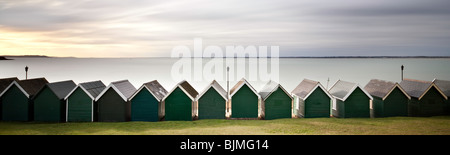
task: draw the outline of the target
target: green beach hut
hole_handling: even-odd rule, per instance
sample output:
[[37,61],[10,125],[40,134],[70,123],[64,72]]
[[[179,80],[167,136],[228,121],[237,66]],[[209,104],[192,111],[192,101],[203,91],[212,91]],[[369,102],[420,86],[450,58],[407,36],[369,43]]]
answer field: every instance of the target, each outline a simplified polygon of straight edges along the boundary
[[323,117],[330,117],[330,112],[331,102],[332,96],[328,92],[321,84],[320,82],[307,79],[304,79],[291,93],[294,99],[293,108],[293,113],[298,117],[310,118]]
[[71,80],[64,81],[58,82],[48,83],[40,89],[33,99],[34,109],[34,121],[53,122],[62,122],[66,121],[66,104],[64,100],[68,93],[76,87],[76,84]]
[[86,82],[78,84],[65,98],[66,102],[66,115],[67,113],[66,122],[93,122],[95,119],[95,115],[94,110],[95,112],[94,104],[95,98],[107,87],[100,81],[94,81],[90,82]]
[[2,116],[3,114],[2,121],[33,121],[33,113],[32,100],[33,96],[48,82],[45,78],[37,78],[35,79],[30,79],[26,80],[14,81],[0,94],[2,105]]
[[262,108],[259,101],[260,97],[260,96],[254,88],[248,83],[246,79],[242,78],[230,91],[230,95],[231,103],[230,101],[231,113],[231,118],[257,118],[262,114],[259,112],[263,111],[259,108]]
[[399,84],[397,83],[376,79],[372,79],[364,88],[373,98],[372,102],[373,112],[375,117],[382,117],[403,116],[408,116],[408,103],[411,98]]
[[95,105],[97,108],[98,122],[122,122],[129,121],[131,116],[131,110],[130,103],[128,99],[130,97],[135,93],[136,89],[128,80],[117,81],[113,82],[109,85],[99,94],[95,100],[97,105]]
[[198,104],[198,118],[201,119],[224,119],[226,116],[226,111],[227,93],[220,85],[216,80],[213,80],[199,95],[197,100]]
[[156,80],[150,82],[144,83],[134,94],[130,99],[131,103],[131,121],[157,121],[161,120],[164,116],[164,105],[162,102],[162,100],[168,93],[164,87]]
[[195,103],[195,98],[197,97],[198,93],[187,81],[183,80],[174,87],[163,99],[165,106],[165,120],[169,121],[174,120],[180,120],[189,121],[193,120],[196,116],[197,112],[197,106]]
[[339,80],[329,89],[329,93],[333,96],[332,109],[332,115],[335,117],[346,118],[361,117],[370,118],[370,100],[373,100],[372,96],[363,89],[358,84],[340,80]]
[[450,96],[450,81],[444,80],[434,79],[432,82],[436,84],[436,86],[447,96],[446,105],[446,109],[445,107],[446,111],[445,114],[448,115],[450,114],[450,100],[448,99]]
[[411,97],[411,99],[408,108],[408,112],[409,116],[417,116],[421,117],[426,116],[432,116],[445,115],[446,111],[446,103],[447,97],[439,88],[434,82],[417,80],[411,79],[405,79],[401,81],[400,85]]
[[[13,81],[19,81],[17,77],[10,77],[12,78],[8,78],[0,79],[0,93],[4,91]],[[1,108],[2,108],[1,104],[2,106],[2,102],[0,99],[0,120],[2,119],[2,112],[3,110]]]
[[271,80],[262,88],[262,90],[258,93],[261,97],[261,117],[267,120],[277,119],[282,118],[292,118],[292,98],[288,92],[279,84]]

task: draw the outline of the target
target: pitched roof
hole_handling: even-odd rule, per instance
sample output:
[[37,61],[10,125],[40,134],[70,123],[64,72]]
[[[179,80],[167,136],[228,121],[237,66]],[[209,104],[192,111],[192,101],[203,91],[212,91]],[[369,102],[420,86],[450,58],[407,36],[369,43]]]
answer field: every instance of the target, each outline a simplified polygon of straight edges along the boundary
[[93,98],[96,98],[106,87],[104,83],[102,81],[98,80],[99,81],[95,81],[80,83],[79,85],[85,89]]
[[370,99],[373,99],[371,95],[358,85],[358,84],[345,81],[339,80],[330,88],[329,92],[331,95],[337,98],[345,101],[356,88],[360,88]]
[[264,101],[265,100],[271,95],[269,94],[272,94],[275,90],[276,92],[277,88],[281,88],[288,96],[292,98],[290,94],[279,84],[271,80],[261,89],[262,90],[258,93]]
[[183,81],[180,83],[178,84],[185,90],[186,90],[187,93],[193,98],[195,98],[198,94],[198,93],[187,81]]
[[156,80],[142,84],[145,85],[148,89],[154,96],[156,98],[159,100],[162,100],[168,93],[168,91]]
[[70,93],[68,93],[64,99],[67,99],[76,89],[81,88],[92,100],[96,100],[94,99],[107,87],[99,80],[97,81],[93,81],[89,82],[79,83],[75,88],[74,87]]
[[67,95],[76,85],[72,80],[66,80],[68,81],[64,81],[49,83],[47,83],[46,86],[48,86],[53,93],[60,99],[64,99]]
[[450,81],[442,80],[434,79],[433,81],[446,96],[450,96]]
[[352,89],[352,88],[356,86],[356,83],[353,83],[345,81],[338,80],[334,85],[330,88],[329,93],[334,96],[343,99],[347,94],[351,93]]
[[211,85],[209,85],[199,94],[198,98],[202,97],[207,91],[211,88],[215,89],[226,101],[227,99],[227,93],[220,85],[216,80],[214,80],[209,84]]
[[320,82],[307,79],[304,79],[291,93],[294,95],[299,97],[303,99],[307,99],[309,96],[315,89],[319,88],[323,90],[327,95],[330,98],[332,98],[328,91],[320,84]]
[[[180,88],[192,101],[194,101],[198,94],[198,92],[185,80],[182,81],[175,86],[168,94],[171,94],[176,88]],[[166,95],[163,99],[164,100],[170,95]]]
[[399,84],[393,82],[376,79],[371,79],[367,85],[364,88],[370,95],[378,97],[383,99],[383,100],[397,87],[409,98],[410,98],[409,96]]
[[36,78],[34,79],[22,80],[18,81],[18,83],[27,93],[31,97],[35,95],[41,88],[45,86],[48,82],[45,78]]
[[411,79],[405,79],[400,82],[400,86],[411,96],[416,98],[420,98],[431,85],[433,83],[429,81],[423,81]]
[[8,78],[0,79],[0,92],[2,92],[14,81],[18,81],[20,80],[16,77],[10,77],[12,78]]
[[6,88],[2,91],[4,92],[0,92],[0,96],[1,96],[14,85],[20,89],[24,95],[28,98],[32,98],[41,88],[45,86],[48,82],[45,78],[37,78],[35,79],[30,79],[26,80],[14,81]]
[[110,83],[113,85],[121,92],[119,93],[122,93],[127,99],[133,95],[133,94],[137,89],[127,80],[120,80],[122,81],[117,81]]
[[105,94],[110,88],[114,88],[113,89],[125,102],[127,102],[129,98],[133,95],[136,90],[136,88],[127,80],[123,80],[119,81],[111,82],[95,99],[95,101],[98,101],[104,93]]
[[309,93],[313,91],[313,87],[314,89],[318,83],[320,82],[307,79],[305,79],[291,92],[292,94],[304,99]]
[[134,98],[141,90],[145,88],[146,89],[159,101],[161,101],[168,93],[166,89],[160,85],[160,84],[157,80],[153,80],[153,81],[145,83],[130,97],[130,100]]
[[257,92],[248,82],[245,78],[242,78],[235,86],[230,89],[230,96],[232,97],[244,84],[248,86],[255,94],[255,96],[256,94],[259,98],[260,96]]
[[400,84],[401,87],[412,97],[418,98],[420,100],[426,93],[431,87],[435,87],[441,95],[445,98],[447,98],[447,97],[434,82],[417,80],[413,79],[403,79]]

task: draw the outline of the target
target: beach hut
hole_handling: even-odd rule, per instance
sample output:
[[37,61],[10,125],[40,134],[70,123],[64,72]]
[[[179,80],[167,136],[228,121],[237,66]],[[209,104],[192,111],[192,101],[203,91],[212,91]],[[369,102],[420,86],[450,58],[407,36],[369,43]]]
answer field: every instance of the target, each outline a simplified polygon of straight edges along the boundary
[[275,82],[270,80],[262,89],[258,94],[261,96],[261,111],[260,113],[261,117],[267,120],[283,118],[292,118],[292,98],[288,92],[279,84]]
[[261,110],[259,109],[261,108],[259,100],[260,96],[254,88],[248,83],[246,79],[242,78],[235,86],[231,88],[230,92],[231,106],[230,104],[231,110],[231,118],[258,118],[260,114]]
[[332,115],[335,117],[345,118],[360,117],[370,117],[370,100],[373,100],[372,96],[363,89],[358,84],[340,80],[339,80],[329,89],[329,93],[333,96],[332,109]]
[[94,103],[95,99],[106,87],[102,81],[94,81],[90,82],[86,82],[78,84],[65,98],[66,102],[66,115],[67,113],[66,122],[92,122],[96,119],[94,117],[95,115],[94,110],[95,112]]
[[298,117],[310,118],[321,117],[330,117],[330,112],[331,102],[332,96],[328,92],[321,84],[320,82],[307,79],[304,79],[291,93],[294,99],[293,110],[294,115]]
[[376,79],[372,79],[364,88],[373,98],[372,103],[373,111],[375,117],[381,117],[402,116],[408,116],[408,103],[411,98],[399,84],[397,83]]
[[26,80],[14,81],[0,94],[2,105],[2,116],[3,114],[2,120],[7,121],[33,121],[33,116],[32,99],[35,94],[48,82],[45,78],[38,78],[34,79],[30,79]]
[[185,121],[193,120],[197,113],[197,106],[195,103],[195,98],[197,97],[198,93],[187,81],[183,80],[174,87],[163,99],[165,106],[165,120],[187,120]]
[[97,113],[99,122],[120,122],[129,121],[131,116],[131,110],[130,103],[128,99],[135,93],[136,89],[128,80],[117,81],[113,82],[109,85],[99,94],[95,100],[97,105],[95,105],[98,109]]
[[66,81],[62,81],[58,82],[48,83],[41,88],[38,92],[33,99],[34,109],[34,121],[55,122],[62,122],[66,121],[66,104],[64,100],[68,93],[76,87],[76,84],[71,80]]
[[161,86],[162,85],[156,80],[150,82],[144,83],[134,94],[130,99],[131,103],[131,121],[156,121],[161,120],[164,116],[164,105],[162,102],[162,100],[168,93],[165,88]]
[[[17,77],[10,77],[12,78],[8,78],[0,79],[0,93],[4,91],[13,81],[19,81]],[[1,104],[2,106],[2,102],[0,99],[0,120],[3,118],[1,118],[2,116],[2,110],[1,108],[2,108]]]
[[213,80],[199,95],[197,99],[198,105],[198,118],[201,119],[224,119],[226,114],[227,93],[220,85],[217,81]]
[[431,116],[444,115],[446,111],[445,109],[446,105],[447,96],[438,88],[434,82],[429,81],[425,81],[410,79],[405,79],[401,81],[400,85],[411,97],[411,99],[408,108],[408,112],[409,116]]
[[445,107],[446,111],[445,114],[448,115],[450,114],[450,100],[448,99],[450,96],[450,81],[444,80],[434,79],[432,82],[436,84],[436,86],[447,96],[446,105],[446,109]]

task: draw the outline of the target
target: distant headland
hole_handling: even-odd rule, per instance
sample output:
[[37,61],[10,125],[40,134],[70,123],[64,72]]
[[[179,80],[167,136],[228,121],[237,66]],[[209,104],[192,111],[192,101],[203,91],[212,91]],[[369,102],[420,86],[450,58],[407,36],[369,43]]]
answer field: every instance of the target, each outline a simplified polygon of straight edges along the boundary
[[49,58],[49,56],[41,55],[0,55],[0,60],[15,60],[13,59],[11,58]]

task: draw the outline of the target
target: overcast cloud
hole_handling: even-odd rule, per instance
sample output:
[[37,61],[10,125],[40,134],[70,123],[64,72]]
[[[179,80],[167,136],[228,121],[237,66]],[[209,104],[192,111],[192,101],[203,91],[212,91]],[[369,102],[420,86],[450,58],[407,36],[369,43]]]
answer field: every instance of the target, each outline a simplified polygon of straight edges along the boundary
[[178,45],[192,46],[194,38],[203,38],[203,46],[215,45],[223,48],[228,45],[238,45],[247,46],[254,45],[280,45],[280,56],[377,56],[381,55],[396,56],[450,56],[450,0],[345,0],[284,0],[270,1],[266,0],[244,1],[234,0],[212,1],[201,0],[187,1],[160,1],[86,0],[68,1],[46,0],[14,1],[0,1],[0,54],[37,54],[59,56],[98,57],[110,56],[114,57],[169,56],[172,48]]

